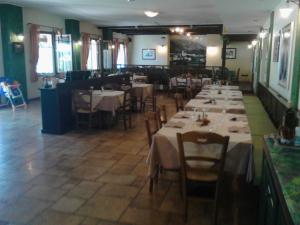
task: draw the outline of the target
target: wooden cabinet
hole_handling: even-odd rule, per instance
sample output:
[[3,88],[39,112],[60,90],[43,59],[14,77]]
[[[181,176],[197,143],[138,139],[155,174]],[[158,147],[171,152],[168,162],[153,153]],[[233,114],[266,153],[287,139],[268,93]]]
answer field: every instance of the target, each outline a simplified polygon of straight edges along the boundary
[[259,225],[276,225],[277,218],[278,212],[280,209],[278,202],[278,198],[275,191],[273,179],[270,173],[270,169],[269,169],[266,161],[264,158],[263,165],[263,171],[261,187],[260,198],[260,208]]
[[71,93],[64,91],[60,91],[56,88],[51,89],[41,89],[41,94],[42,128],[42,133],[57,134],[63,134],[72,129],[74,123],[72,116],[72,112]]
[[278,181],[274,167],[272,163],[272,160],[268,152],[269,151],[267,145],[265,145],[263,161],[263,167],[261,185],[260,191],[259,208],[259,212],[258,225],[295,225],[291,219],[291,217],[286,205],[286,201],[283,194],[281,187]]

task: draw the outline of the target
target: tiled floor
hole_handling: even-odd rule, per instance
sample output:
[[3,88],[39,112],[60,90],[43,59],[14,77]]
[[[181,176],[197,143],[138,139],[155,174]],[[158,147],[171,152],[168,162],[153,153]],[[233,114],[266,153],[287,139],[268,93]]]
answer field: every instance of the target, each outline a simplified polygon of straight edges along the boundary
[[[182,217],[182,202],[178,189],[177,174],[171,173],[164,173],[152,195],[148,191],[146,158],[148,151],[147,141],[142,114],[134,114],[134,128],[125,132],[121,125],[112,129],[88,132],[82,131],[74,131],[61,136],[41,134],[40,102],[32,102],[27,111],[21,109],[14,113],[9,109],[0,110],[0,225],[45,225],[123,225],[127,224],[150,225],[171,225],[184,224]],[[227,182],[222,197],[220,224],[255,225],[256,206],[255,193],[248,187],[240,189],[232,188],[231,182]],[[191,198],[189,202],[189,224],[210,224],[211,205]],[[175,107],[172,100],[166,97],[160,96],[158,102],[166,104],[169,116],[174,114]]]

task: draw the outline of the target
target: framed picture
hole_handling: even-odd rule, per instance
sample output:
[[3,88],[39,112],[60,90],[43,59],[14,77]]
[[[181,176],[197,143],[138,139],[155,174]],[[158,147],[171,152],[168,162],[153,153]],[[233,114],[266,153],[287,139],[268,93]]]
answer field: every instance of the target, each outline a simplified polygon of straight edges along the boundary
[[286,88],[288,83],[289,68],[290,62],[290,58],[291,38],[292,34],[290,33],[292,32],[291,23],[290,23],[281,30],[281,42],[280,53],[279,80],[279,84],[284,87]]
[[142,59],[145,60],[155,60],[156,58],[156,50],[154,49],[142,49]]
[[236,48],[226,48],[226,59],[236,59]]
[[279,54],[280,46],[281,32],[278,32],[280,33],[276,35],[274,39],[273,52],[273,60],[271,61],[275,62],[279,62]]

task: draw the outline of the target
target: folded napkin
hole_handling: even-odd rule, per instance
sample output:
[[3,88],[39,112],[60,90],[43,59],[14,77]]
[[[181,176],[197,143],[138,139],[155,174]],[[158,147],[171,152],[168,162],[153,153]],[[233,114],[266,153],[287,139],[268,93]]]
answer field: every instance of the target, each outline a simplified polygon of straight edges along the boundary
[[187,114],[176,114],[174,117],[174,118],[179,119],[187,119],[191,117]]
[[233,102],[229,102],[229,105],[240,105],[240,103],[238,102],[231,101]]
[[181,121],[176,122],[174,121],[169,121],[165,126],[165,127],[172,128],[183,128],[185,125],[185,123]]
[[230,133],[244,133],[249,134],[250,132],[250,131],[249,127],[245,127],[231,126],[233,127],[229,127],[228,130]]
[[247,122],[247,118],[242,116],[238,117],[232,117],[231,116],[230,121],[234,121]]
[[212,101],[210,100],[203,103],[204,104],[212,104]]
[[244,109],[227,109],[226,111],[227,113],[236,114],[245,114],[246,113]]

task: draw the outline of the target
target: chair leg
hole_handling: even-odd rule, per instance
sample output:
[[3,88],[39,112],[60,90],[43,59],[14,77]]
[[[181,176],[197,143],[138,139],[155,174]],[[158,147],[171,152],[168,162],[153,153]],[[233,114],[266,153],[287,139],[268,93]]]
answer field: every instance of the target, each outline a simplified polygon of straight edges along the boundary
[[187,222],[188,218],[188,205],[186,193],[185,192],[183,196],[184,206],[184,221]]
[[126,115],[125,112],[124,114],[123,112],[123,120],[124,126],[124,130],[127,130]]
[[149,192],[152,193],[153,191],[153,178],[150,177],[149,188]]
[[91,129],[92,125],[92,116],[93,115],[89,114],[88,128],[89,129]]
[[131,112],[129,112],[129,128],[132,128],[132,121]]

